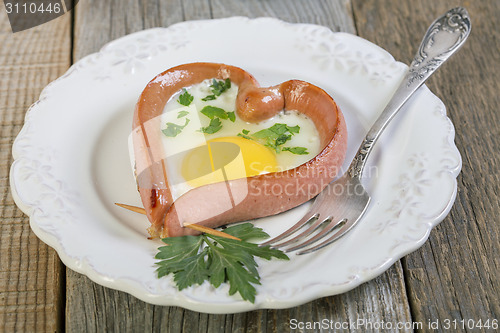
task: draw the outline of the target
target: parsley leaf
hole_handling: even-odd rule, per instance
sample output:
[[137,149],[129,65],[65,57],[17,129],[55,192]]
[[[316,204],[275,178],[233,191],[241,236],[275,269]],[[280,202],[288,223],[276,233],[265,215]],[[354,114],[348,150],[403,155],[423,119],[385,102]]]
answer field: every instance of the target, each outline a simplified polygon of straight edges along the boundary
[[278,146],[282,145],[287,142],[287,141],[291,139],[291,135],[281,134],[275,141],[275,145]]
[[250,131],[245,129],[243,129],[242,132],[237,134],[237,136],[242,137],[249,140],[252,140],[252,138],[248,135]]
[[231,82],[228,77],[227,79],[219,81],[215,79],[213,79],[212,83],[210,86],[212,93],[212,95],[209,95],[201,99],[204,101],[214,100],[224,92],[231,88]]
[[255,138],[260,139],[276,138],[276,134],[269,129],[263,129],[251,135]]
[[223,119],[228,119],[228,113],[223,109],[218,107],[207,105],[209,106],[205,106],[200,112],[206,116],[211,119],[213,119],[216,117]]
[[167,127],[165,127],[167,128],[162,130],[163,134],[168,137],[175,137],[179,134],[181,133],[182,129],[183,129],[187,126],[190,121],[191,120],[186,118],[185,120],[185,124],[183,125],[179,125],[169,122],[166,123]]
[[209,126],[203,127],[200,131],[207,134],[211,134],[215,133],[221,129],[222,125],[220,119],[228,119],[233,122],[235,122],[235,112],[226,112],[224,109],[209,105],[203,108],[200,112],[206,116],[211,120]]
[[180,261],[184,259],[197,254],[202,242],[197,236],[187,236],[183,237],[178,237],[166,238],[162,241],[169,246],[164,246],[159,248],[160,252],[154,257],[157,259],[168,259],[168,264],[167,262],[162,262],[162,267],[167,267],[169,263],[173,263],[175,261]]
[[216,96],[214,95],[208,95],[200,100],[205,101],[215,100],[216,98]]
[[223,81],[220,81],[213,79],[212,85],[210,86],[213,94],[217,96],[220,96],[222,93],[231,88],[231,82],[228,78]]
[[205,267],[205,261],[206,251],[202,251],[202,252],[194,256],[186,258],[179,263],[183,268],[175,273],[174,280],[180,290],[184,289],[194,284],[201,284],[207,279],[209,271]]
[[300,130],[300,126],[298,125],[291,127],[290,126],[286,126],[288,131],[293,134],[298,134]]
[[184,89],[184,93],[180,95],[178,101],[181,105],[188,106],[190,105],[194,98],[186,89]]
[[177,117],[178,119],[184,117],[188,115],[190,113],[187,111],[179,111]]
[[[209,244],[211,251],[209,257],[212,263],[211,267],[216,274],[208,280],[215,288],[219,287],[221,283],[228,279],[230,285],[229,296],[239,292],[242,298],[253,303],[255,302],[256,289],[252,284],[260,284],[260,279],[256,268],[256,264],[251,254],[244,250],[236,251],[230,247],[234,246],[233,242],[221,244],[221,247]],[[225,271],[225,276],[222,275],[221,271]],[[236,243],[242,241],[233,241]]]
[[251,239],[265,239],[270,236],[260,228],[255,227],[250,223],[243,223],[241,224],[233,225],[223,230],[224,232],[240,239],[244,241]]
[[288,147],[282,146],[291,139],[294,134],[298,134],[300,130],[300,125],[293,126],[289,126],[285,124],[281,123],[276,123],[270,127],[266,129],[261,130],[250,135],[248,130],[242,130],[242,132],[237,134],[239,136],[248,139],[253,139],[259,142],[265,146],[273,150],[277,153],[284,151],[299,155],[304,155],[309,154],[306,147]]
[[292,135],[298,133],[299,133],[300,128],[298,125],[293,127],[289,127],[288,125],[281,123],[276,123],[268,129],[264,129],[253,134],[256,138],[266,138],[275,139],[280,136],[287,133],[288,132]]
[[303,147],[282,147],[282,151],[287,151],[294,154],[301,155],[306,155],[310,153],[308,151],[307,153],[307,148]]
[[217,132],[223,127],[219,118],[213,118],[210,122],[208,126],[204,127],[201,128],[200,131],[206,134],[212,134]]
[[208,278],[208,272],[202,262],[207,251],[198,251],[203,244],[203,240],[195,236],[184,236],[186,237],[166,238],[162,241],[169,245],[158,248],[160,252],[154,257],[162,260],[157,263],[159,267],[157,270],[158,277],[162,277],[171,273],[175,273],[174,280],[178,286],[179,291],[196,283],[200,284]]
[[155,258],[161,260],[156,263],[158,265],[157,272],[159,278],[169,274],[173,274],[175,283],[180,290],[196,284],[201,284],[207,280],[216,288],[227,281],[230,285],[229,294],[233,296],[237,291],[243,299],[254,303],[256,294],[255,284],[260,284],[260,278],[257,268],[258,266],[254,258],[258,257],[269,260],[273,258],[289,260],[288,256],[278,249],[272,249],[268,246],[260,247],[256,244],[247,242],[248,239],[263,239],[270,236],[260,228],[255,227],[250,223],[244,223],[226,228],[224,232],[240,238],[241,241],[205,234],[198,236],[186,236],[161,239],[167,246],[161,246]]

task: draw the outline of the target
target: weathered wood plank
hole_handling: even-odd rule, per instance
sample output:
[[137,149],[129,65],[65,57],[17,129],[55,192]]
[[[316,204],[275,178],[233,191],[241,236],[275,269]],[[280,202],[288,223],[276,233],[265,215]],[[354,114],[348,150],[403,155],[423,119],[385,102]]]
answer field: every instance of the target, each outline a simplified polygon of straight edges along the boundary
[[[317,322],[325,319],[342,323],[364,319],[371,322],[406,322],[411,321],[401,266],[399,262],[380,277],[344,295],[324,298],[295,308],[284,310],[263,310],[231,315],[208,315],[173,307],[165,307],[149,305],[127,294],[99,286],[80,274],[67,269],[67,290],[66,327],[68,331],[132,331],[138,327],[153,331],[182,332],[281,332],[290,330],[290,319],[302,322]],[[272,16],[291,22],[315,23],[325,25],[334,30],[355,32],[349,1],[256,1],[229,0],[199,1],[144,1],[139,8],[137,2],[129,0],[119,3],[88,0],[77,6],[74,47],[74,60],[97,50],[108,41],[134,31],[155,26],[164,26],[187,19],[206,19],[242,15],[251,17]]]
[[[66,327],[68,332],[77,331],[91,332],[100,331],[132,332],[139,327],[145,331],[180,332],[208,332],[212,333],[227,332],[286,332],[299,325],[317,325],[324,320],[328,320],[327,326],[335,327],[335,323],[344,327],[360,320],[375,325],[384,322],[395,326],[399,323],[411,323],[410,311],[407,302],[402,269],[400,264],[396,264],[381,276],[345,294],[324,298],[293,308],[281,310],[262,310],[226,315],[211,315],[187,310],[177,307],[153,306],[125,293],[100,286],[84,276],[68,270],[67,313]],[[377,331],[362,326],[357,327],[365,332]],[[307,332],[319,332],[321,327],[317,327]],[[345,329],[347,333],[356,329]]]
[[25,113],[29,106],[37,100],[42,89],[50,82],[63,74],[70,64],[70,52],[71,48],[70,31],[71,17],[67,15],[33,29],[13,34],[6,14],[1,4],[0,17],[0,111],[0,213],[1,218],[0,231],[0,332],[14,332],[25,331],[29,332],[60,331],[62,327],[64,271],[55,251],[40,241],[29,228],[28,218],[14,205],[9,186],[9,169],[12,162],[11,147],[15,137],[23,125]]
[[73,55],[75,61],[88,54],[96,52],[106,43],[120,37],[138,31],[155,27],[165,27],[186,20],[207,19],[211,18],[209,2],[205,0],[184,0],[154,1],[124,0],[115,2],[111,1],[96,1],[92,0],[79,3],[75,10],[74,43]]
[[275,17],[287,22],[298,23],[311,23],[326,26],[335,31],[341,31],[355,33],[354,21],[352,17],[350,0],[321,1],[305,1],[299,0],[277,1],[253,1],[213,0],[211,5],[213,18],[218,18],[234,16],[260,17],[264,16]]
[[500,74],[500,31],[497,26],[497,19],[500,14],[500,3],[496,1],[400,1],[396,7],[393,1],[353,1],[359,34],[385,48],[399,60],[407,62],[411,59],[423,33],[434,17],[457,5],[467,7],[472,19],[472,33],[464,48],[430,79],[428,86],[443,100],[456,129],[456,143],[463,159],[463,168],[458,180],[458,193],[456,202],[450,214],[431,234],[430,239],[422,249],[406,257],[403,262],[414,320],[425,321],[438,319],[484,321],[500,318],[500,232],[499,224],[500,208],[499,203],[500,183],[498,173],[500,166],[498,151],[500,147],[500,119],[498,111],[500,103],[498,78]]

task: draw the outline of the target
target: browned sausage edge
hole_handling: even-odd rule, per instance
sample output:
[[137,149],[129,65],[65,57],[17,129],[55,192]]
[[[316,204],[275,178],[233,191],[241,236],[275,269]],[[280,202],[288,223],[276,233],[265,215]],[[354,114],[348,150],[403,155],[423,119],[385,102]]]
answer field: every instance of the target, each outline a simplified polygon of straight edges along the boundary
[[[302,204],[318,194],[338,173],[343,162],[347,145],[347,132],[343,115],[331,97],[320,88],[303,81],[293,80],[268,88],[261,88],[253,76],[238,67],[212,63],[194,63],[177,66],[161,73],[148,83],[137,102],[134,114],[133,126],[135,134],[133,140],[137,174],[138,187],[143,204],[152,225],[149,229],[151,236],[170,237],[197,233],[193,230],[182,226],[186,223],[196,223],[211,227],[215,227],[229,223],[277,214]],[[318,155],[306,163],[290,170],[207,185],[191,190],[182,196],[174,203],[168,185],[163,149],[160,143],[159,117],[171,96],[183,88],[212,78],[221,79],[228,78],[239,86],[235,109],[239,116],[244,120],[251,122],[258,122],[271,117],[281,110],[296,110],[308,116],[314,123],[319,132],[322,149]]]

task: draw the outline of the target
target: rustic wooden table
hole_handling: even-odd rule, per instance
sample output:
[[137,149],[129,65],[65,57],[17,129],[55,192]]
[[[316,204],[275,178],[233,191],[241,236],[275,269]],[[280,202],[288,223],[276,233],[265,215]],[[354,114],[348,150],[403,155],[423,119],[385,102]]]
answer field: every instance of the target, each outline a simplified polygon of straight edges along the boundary
[[[346,323],[364,320],[373,323],[421,322],[424,326],[416,331],[432,331],[427,323],[441,320],[439,331],[446,331],[443,324],[447,319],[460,328],[448,331],[494,331],[492,322],[500,319],[500,253],[499,208],[500,88],[500,30],[496,22],[500,16],[500,1],[496,0],[403,0],[164,0],[127,0],[115,1],[81,0],[74,11],[50,22],[29,30],[13,34],[3,6],[0,10],[0,215],[0,332],[84,331],[245,332],[285,332],[291,330],[290,321],[311,322],[325,320]],[[433,231],[423,247],[397,262],[381,276],[345,294],[320,299],[294,308],[282,310],[264,310],[228,315],[201,314],[176,307],[164,307],[147,304],[125,293],[105,288],[66,268],[53,250],[37,239],[30,229],[27,217],[15,206],[10,193],[8,174],[12,161],[11,146],[23,123],[24,114],[31,103],[35,102],[44,86],[64,73],[72,63],[97,50],[110,40],[143,29],[170,25],[179,21],[234,16],[271,16],[290,22],[302,22],[324,25],[335,31],[343,31],[359,35],[388,50],[398,61],[409,62],[424,32],[434,18],[457,5],[466,6],[472,18],[472,33],[464,48],[430,79],[428,86],[445,104],[456,129],[456,143],[463,159],[463,168],[458,180],[458,195],[450,214]],[[488,321],[491,329],[467,328],[472,324]],[[341,331],[356,331],[353,326]],[[463,319],[466,327],[461,329]]]

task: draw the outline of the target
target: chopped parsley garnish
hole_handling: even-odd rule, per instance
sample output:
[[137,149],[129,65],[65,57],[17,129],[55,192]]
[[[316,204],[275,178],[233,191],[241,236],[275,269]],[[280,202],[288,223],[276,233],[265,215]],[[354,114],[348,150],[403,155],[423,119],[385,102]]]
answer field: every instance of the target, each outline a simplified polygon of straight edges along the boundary
[[208,95],[200,100],[205,101],[215,100],[216,98],[216,96],[214,95]]
[[228,114],[225,110],[221,108],[208,105],[203,108],[200,112],[206,116],[210,119],[219,118],[224,119],[228,119]]
[[253,140],[252,139],[248,134],[251,132],[249,130],[243,129],[242,132],[237,134],[237,136],[242,137],[249,140]]
[[203,108],[200,112],[206,116],[211,120],[209,125],[200,129],[201,132],[208,134],[212,134],[218,132],[222,128],[222,124],[221,119],[225,120],[228,119],[233,122],[235,122],[235,112],[228,112],[221,108],[213,106],[208,105]]
[[206,134],[212,134],[217,132],[222,128],[222,124],[220,119],[218,118],[212,118],[208,126],[204,127],[201,128],[200,131]]
[[277,147],[282,145],[291,139],[291,135],[282,134],[278,136],[274,142],[274,146],[272,147],[276,146]]
[[258,265],[253,258],[258,257],[269,260],[275,258],[289,260],[288,256],[281,251],[267,246],[260,247],[256,244],[248,242],[249,239],[264,239],[270,236],[260,228],[255,227],[250,223],[245,223],[226,228],[223,232],[241,239],[240,241],[207,234],[196,236],[186,236],[166,238],[161,240],[168,245],[160,247],[155,259],[159,259],[157,273],[159,278],[173,273],[175,284],[179,290],[208,281],[217,289],[224,282],[229,282],[229,294],[233,296],[237,291],[243,299],[254,303],[256,294],[255,284],[260,284],[260,276],[257,269]]
[[284,151],[299,155],[304,155],[308,154],[307,148],[303,147],[288,147],[282,146],[291,139],[294,134],[298,134],[300,130],[299,125],[293,126],[289,126],[285,124],[277,123],[270,127],[271,128],[264,129],[249,135],[249,131],[244,129],[241,133],[238,133],[238,136],[248,139],[252,139],[257,141],[270,148],[277,153]]
[[179,111],[177,117],[178,119],[184,117],[188,115],[190,113],[187,111]]
[[286,151],[290,152],[294,154],[301,155],[308,155],[307,148],[303,147],[282,147],[282,151]]
[[184,89],[184,93],[182,93],[179,97],[178,101],[181,105],[188,106],[190,105],[194,98],[188,91]]
[[299,133],[300,129],[299,125],[291,127],[285,124],[279,123],[277,123],[270,127],[271,128],[261,130],[253,134],[254,137],[259,138],[271,139],[275,139],[280,136],[287,134],[285,133],[290,133],[291,135]]
[[227,79],[218,81],[220,80],[213,79],[212,83],[210,86],[212,94],[202,98],[202,101],[205,101],[214,100],[224,92],[231,88],[231,82],[228,77]]
[[190,120],[186,118],[185,120],[185,124],[183,125],[178,125],[174,123],[168,122],[166,123],[167,127],[166,128],[162,130],[163,134],[168,137],[175,137],[179,134],[180,134],[183,129],[187,126]]
[[[210,105],[206,105],[200,112],[211,120],[209,125],[200,129],[201,132],[208,134],[212,134],[218,132],[222,128],[222,124],[221,119],[224,120],[228,119],[232,122],[235,122],[236,118],[235,112],[228,112],[221,108]],[[210,87],[212,94],[202,98],[202,101],[207,101],[214,100],[224,92],[231,88],[231,81],[228,79],[223,80],[219,80],[213,79]]]
[[222,93],[231,88],[231,82],[228,77],[223,81],[219,81],[215,79],[214,78],[211,87],[210,85],[213,94],[216,96],[220,96]]

